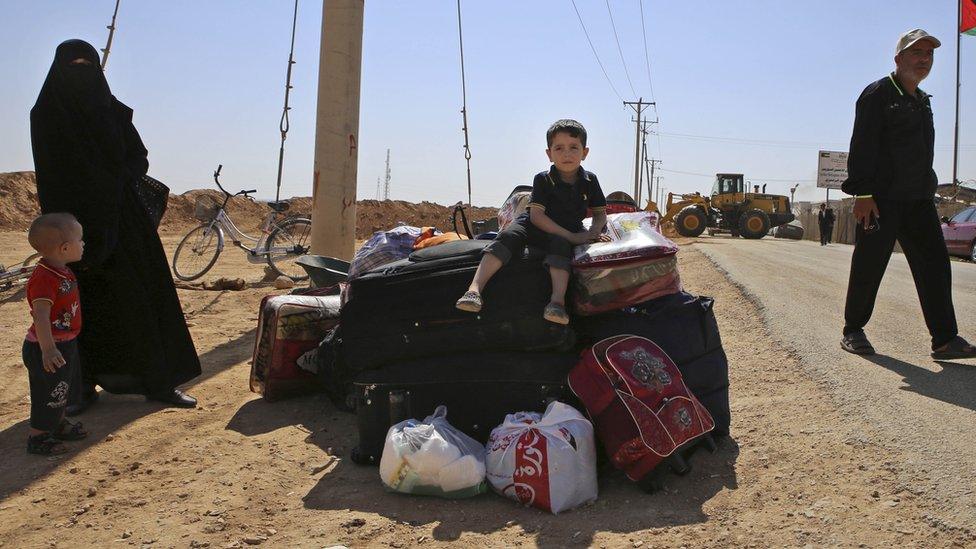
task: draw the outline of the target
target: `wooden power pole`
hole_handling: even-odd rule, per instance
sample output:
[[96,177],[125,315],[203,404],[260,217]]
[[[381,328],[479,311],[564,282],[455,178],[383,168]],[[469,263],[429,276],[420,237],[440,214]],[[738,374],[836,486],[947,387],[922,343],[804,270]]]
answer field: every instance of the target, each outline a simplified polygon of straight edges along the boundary
[[358,144],[364,0],[323,0],[323,5],[313,175],[313,201],[311,253],[351,261],[355,248]]

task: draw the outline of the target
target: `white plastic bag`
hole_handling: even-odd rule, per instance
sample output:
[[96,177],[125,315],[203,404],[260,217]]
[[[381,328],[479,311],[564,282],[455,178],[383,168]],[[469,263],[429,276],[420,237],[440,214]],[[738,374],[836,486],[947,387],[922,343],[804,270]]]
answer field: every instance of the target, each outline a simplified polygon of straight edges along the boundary
[[471,497],[487,491],[485,476],[484,448],[476,441],[449,424],[446,418],[447,408],[442,405],[436,408],[433,414],[421,422],[411,419],[398,423],[389,429],[380,463],[381,480],[388,489],[398,492],[421,495],[431,495],[449,498]]
[[593,426],[578,411],[565,403],[551,402],[543,415],[531,412],[522,412],[507,415],[503,423],[492,430],[487,447],[486,465],[488,481],[497,493],[525,504],[556,513],[593,501],[597,498],[596,458]]

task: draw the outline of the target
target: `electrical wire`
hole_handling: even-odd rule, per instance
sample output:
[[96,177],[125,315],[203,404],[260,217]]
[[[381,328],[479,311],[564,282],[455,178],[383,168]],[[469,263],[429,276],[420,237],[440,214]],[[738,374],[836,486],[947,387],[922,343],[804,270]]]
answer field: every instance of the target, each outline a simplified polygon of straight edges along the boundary
[[645,63],[650,93],[652,102],[655,102],[655,113],[656,111],[656,102],[654,98],[654,94],[650,68],[649,53],[647,43],[645,23],[643,4],[643,0],[640,0],[640,9],[642,33],[645,57]]
[[626,63],[619,40],[618,34],[615,25],[609,0],[605,0],[612,29],[625,74],[631,89],[634,96],[638,95],[633,85]]
[[[751,181],[779,182],[802,183],[816,182],[815,179],[782,178],[773,178],[751,177],[746,178]],[[665,172],[702,177],[715,178],[715,174],[709,174],[677,170],[661,168],[657,168],[657,170]]]
[[623,102],[622,96],[621,96],[612,82],[602,62],[599,57],[583,22],[581,15],[575,2],[575,0],[572,0],[572,4],[576,13],[582,29],[593,54],[605,77],[610,87],[621,102]]

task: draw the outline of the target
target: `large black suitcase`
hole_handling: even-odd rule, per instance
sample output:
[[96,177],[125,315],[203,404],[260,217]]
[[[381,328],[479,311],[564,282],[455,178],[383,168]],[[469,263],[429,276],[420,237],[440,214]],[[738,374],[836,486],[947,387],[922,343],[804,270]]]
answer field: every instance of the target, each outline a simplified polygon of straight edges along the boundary
[[716,319],[712,309],[714,300],[705,296],[695,296],[683,291],[678,293],[651,300],[629,308],[593,316],[579,317],[575,320],[578,335],[582,341],[589,344],[615,335],[632,334],[652,340],[672,358],[681,372],[685,383],[710,413],[715,421],[714,435],[728,435],[730,423],[728,360],[723,348]]
[[380,367],[395,360],[476,352],[563,350],[572,348],[575,336],[569,327],[546,321],[541,315],[552,294],[550,277],[542,262],[542,254],[537,252],[513,259],[494,276],[483,292],[485,304],[481,312],[477,314],[457,310],[454,303],[467,290],[488,241],[465,240],[447,243],[414,252],[409,258],[391,263],[351,281],[348,288],[348,299],[341,312],[342,352],[345,367],[354,372]]
[[361,464],[379,464],[388,428],[395,423],[408,418],[422,419],[433,412],[437,405],[446,404],[451,424],[480,442],[486,442],[491,430],[502,422],[506,414],[522,411],[543,412],[549,400],[554,399],[576,405],[577,401],[568,388],[567,373],[578,363],[579,357],[574,353],[487,353],[483,354],[466,354],[405,361],[379,369],[360,372],[354,382],[359,438],[359,443],[352,453],[352,460]]

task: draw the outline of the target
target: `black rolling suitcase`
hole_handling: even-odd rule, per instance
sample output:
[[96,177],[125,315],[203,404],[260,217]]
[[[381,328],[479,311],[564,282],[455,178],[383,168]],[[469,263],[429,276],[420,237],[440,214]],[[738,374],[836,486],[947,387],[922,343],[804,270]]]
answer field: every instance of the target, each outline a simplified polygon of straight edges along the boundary
[[576,319],[577,332],[581,340],[589,344],[617,335],[630,334],[644,337],[653,341],[671,357],[681,372],[685,383],[711,415],[715,422],[714,435],[728,435],[730,423],[728,360],[723,349],[716,319],[712,310],[714,300],[709,297],[692,295],[683,291],[620,310]]
[[478,352],[565,350],[572,347],[575,336],[569,327],[546,321],[541,314],[551,295],[550,277],[542,262],[542,254],[537,252],[522,258],[514,258],[494,276],[484,290],[484,309],[477,314],[457,310],[454,303],[467,290],[488,241],[464,240],[451,242],[416,251],[409,258],[391,263],[352,280],[348,288],[348,299],[341,312],[342,353],[346,368],[353,372],[380,367],[395,360]]
[[361,464],[379,464],[389,426],[408,418],[424,419],[440,404],[447,405],[451,424],[480,442],[486,442],[491,430],[502,422],[506,414],[522,411],[543,412],[549,400],[554,399],[576,405],[577,401],[568,388],[566,375],[580,361],[576,353],[487,353],[454,355],[400,362],[380,369],[360,372],[354,382],[359,443],[352,453],[352,460]]

